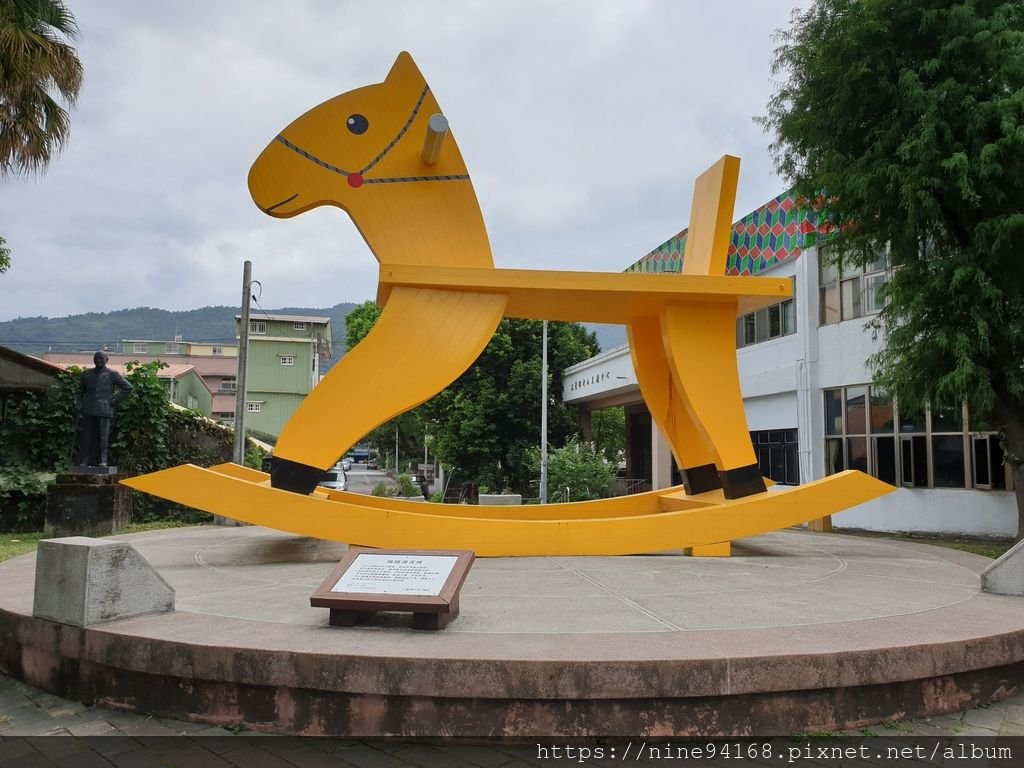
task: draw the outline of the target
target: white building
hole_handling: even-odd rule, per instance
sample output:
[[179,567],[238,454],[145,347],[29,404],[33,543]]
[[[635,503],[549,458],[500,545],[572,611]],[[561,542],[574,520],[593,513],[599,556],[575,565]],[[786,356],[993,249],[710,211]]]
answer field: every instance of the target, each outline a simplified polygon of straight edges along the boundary
[[[866,360],[879,345],[866,325],[877,310],[876,291],[887,276],[884,256],[873,267],[839,275],[834,268],[821,267],[820,239],[812,209],[799,205],[791,193],[785,193],[735,223],[728,273],[794,278],[794,298],[737,319],[738,360],[748,426],[763,476],[792,485],[846,469],[860,469],[898,487],[896,492],[839,514],[834,521],[837,526],[885,531],[921,531],[1014,536],[1018,513],[997,437],[973,422],[966,408],[956,413],[930,413],[920,419],[904,416],[885,394],[873,386]],[[637,385],[628,347],[620,347],[578,364],[565,372],[563,400],[580,406],[586,431],[589,411],[619,405],[627,407],[627,476],[647,480],[654,489],[680,483],[668,445],[651,421]],[[685,230],[634,264],[629,271],[680,272],[686,234]]]

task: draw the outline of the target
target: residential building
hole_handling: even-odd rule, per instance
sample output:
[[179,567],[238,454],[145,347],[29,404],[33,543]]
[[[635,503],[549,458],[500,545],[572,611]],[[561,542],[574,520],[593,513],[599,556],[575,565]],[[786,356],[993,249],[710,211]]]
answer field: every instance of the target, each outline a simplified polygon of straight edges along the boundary
[[[867,324],[880,308],[877,289],[889,276],[884,253],[870,266],[840,273],[821,258],[827,248],[813,212],[788,191],[735,223],[726,273],[792,278],[794,297],[737,319],[738,362],[748,427],[762,475],[784,484],[804,483],[844,469],[859,469],[896,486],[896,492],[841,513],[834,522],[839,526],[876,530],[954,532],[981,535],[1015,535],[1017,522],[1015,501],[997,437],[965,409],[916,416],[900,413],[899,404],[873,384],[867,360],[880,344]],[[652,423],[637,386],[628,347],[620,347],[569,368],[564,375],[563,400],[581,406],[585,431],[589,411],[624,404],[627,416],[627,474],[660,489],[680,482],[667,442]],[[631,266],[629,272],[680,272],[686,236],[685,229]]]
[[53,384],[61,370],[60,367],[26,354],[0,346],[0,423],[5,420],[8,404],[16,398],[29,393],[43,393]]
[[[332,344],[330,318],[261,313],[250,317],[246,383],[245,422],[246,428],[277,437],[302,401],[319,381],[322,363],[330,359]],[[240,316],[236,316],[236,322],[240,322]]]

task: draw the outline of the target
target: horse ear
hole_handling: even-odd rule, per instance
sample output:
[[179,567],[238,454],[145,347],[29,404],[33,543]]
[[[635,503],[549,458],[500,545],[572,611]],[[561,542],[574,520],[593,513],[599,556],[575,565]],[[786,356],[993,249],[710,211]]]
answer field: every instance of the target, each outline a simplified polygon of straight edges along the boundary
[[385,81],[389,83],[414,84],[420,87],[425,84],[425,80],[419,70],[409,52],[400,52]]

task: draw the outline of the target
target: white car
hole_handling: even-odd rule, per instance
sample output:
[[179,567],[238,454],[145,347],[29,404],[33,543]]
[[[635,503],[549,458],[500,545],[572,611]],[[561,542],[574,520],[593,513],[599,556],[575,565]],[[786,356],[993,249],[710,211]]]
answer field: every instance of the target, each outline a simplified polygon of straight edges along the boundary
[[332,490],[343,491],[347,489],[347,477],[344,469],[340,466],[336,466],[325,473],[317,485]]

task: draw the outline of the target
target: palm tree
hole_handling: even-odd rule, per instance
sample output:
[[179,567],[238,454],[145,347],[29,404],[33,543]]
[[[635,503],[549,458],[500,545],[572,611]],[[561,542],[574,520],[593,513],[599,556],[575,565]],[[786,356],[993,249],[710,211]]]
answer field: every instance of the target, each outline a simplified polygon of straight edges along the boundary
[[78,29],[74,18],[61,0],[0,0],[0,176],[41,173],[66,142],[69,132],[69,115],[61,101],[69,107],[75,104],[82,81],[82,67],[75,50],[68,42],[76,37]]

